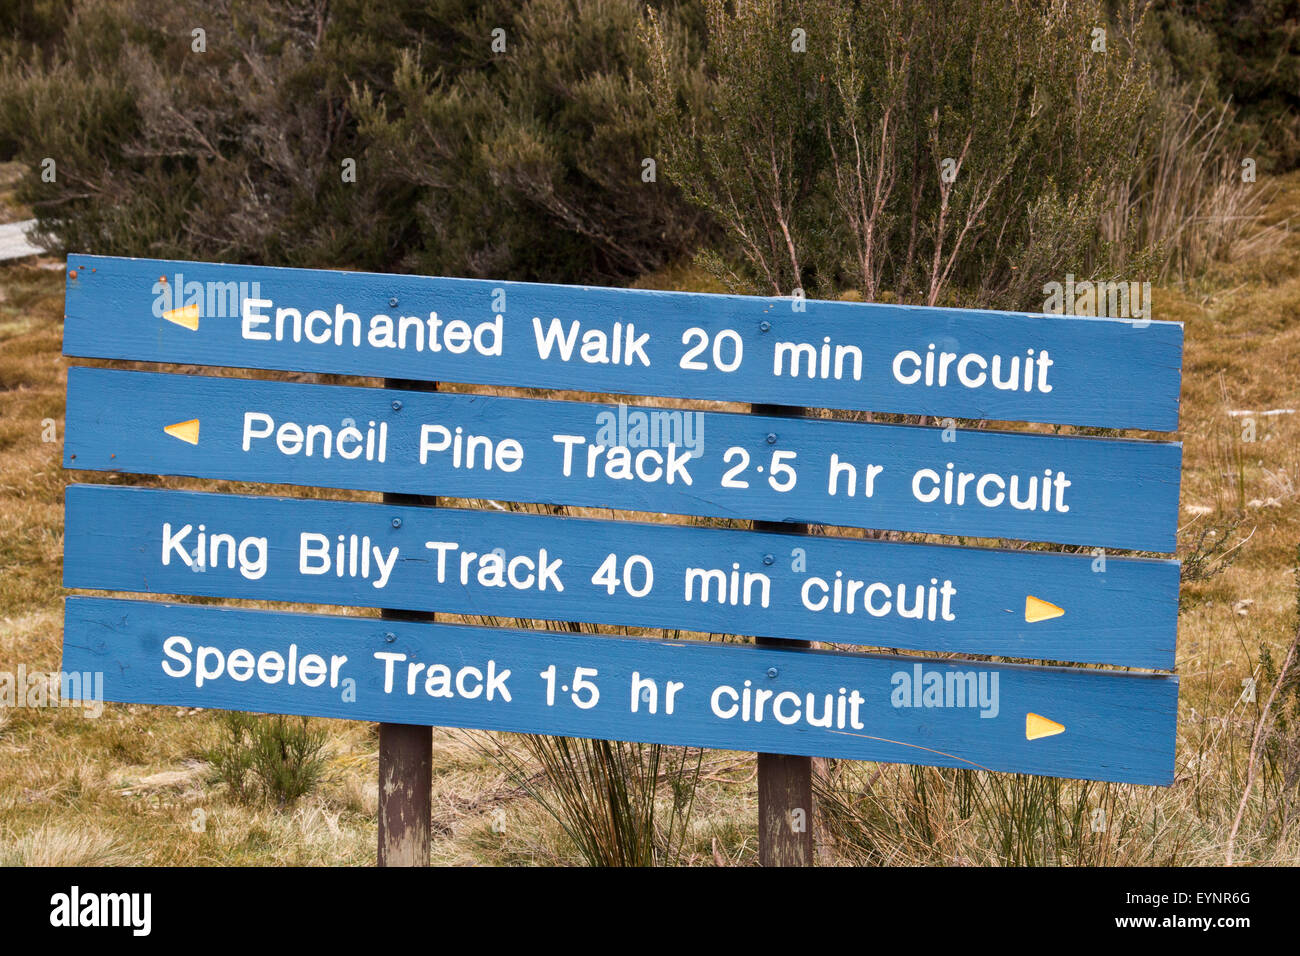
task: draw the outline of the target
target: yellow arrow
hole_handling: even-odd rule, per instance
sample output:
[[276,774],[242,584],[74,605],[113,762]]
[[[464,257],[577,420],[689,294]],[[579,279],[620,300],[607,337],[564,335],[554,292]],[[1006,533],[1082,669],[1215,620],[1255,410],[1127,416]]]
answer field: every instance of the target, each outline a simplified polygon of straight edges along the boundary
[[1066,613],[1063,608],[1051,603],[1030,595],[1026,597],[1025,608],[1025,620],[1030,623],[1034,623],[1062,616]]
[[164,426],[165,433],[193,445],[197,445],[199,440],[200,424],[199,418]]
[[199,326],[200,312],[198,304],[191,304],[180,308],[163,311],[163,319],[196,332]]
[[1066,729],[1064,725],[1033,713],[1027,713],[1025,734],[1027,740],[1032,740],[1052,736],[1063,733]]

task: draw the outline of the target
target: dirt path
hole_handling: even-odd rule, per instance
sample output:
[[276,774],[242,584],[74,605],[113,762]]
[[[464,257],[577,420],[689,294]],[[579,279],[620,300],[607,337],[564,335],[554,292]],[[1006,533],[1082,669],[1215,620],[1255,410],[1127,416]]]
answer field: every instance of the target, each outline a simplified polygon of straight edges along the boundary
[[0,261],[18,259],[43,254],[45,250],[31,242],[26,235],[27,230],[36,224],[36,220],[30,219],[19,222],[0,224]]

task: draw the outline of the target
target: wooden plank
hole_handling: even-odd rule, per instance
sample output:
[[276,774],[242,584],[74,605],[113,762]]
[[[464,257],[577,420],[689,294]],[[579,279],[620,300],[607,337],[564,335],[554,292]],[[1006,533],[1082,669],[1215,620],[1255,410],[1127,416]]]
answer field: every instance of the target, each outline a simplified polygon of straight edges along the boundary
[[63,671],[102,673],[106,700],[652,742],[759,752],[799,754],[1164,785],[1173,782],[1177,684],[1176,677],[676,641],[655,641],[550,633],[529,640],[519,631],[348,617],[319,616],[90,598],[68,598],[65,604]]
[[[64,465],[71,468],[510,500],[1053,542],[1164,552],[1174,551],[1181,458],[1180,444],[917,427],[559,402],[75,368],[70,370]],[[483,436],[470,467],[470,436]]]
[[1173,669],[1179,568],[1176,561],[925,545],[476,510],[414,508],[374,503],[231,495],[75,484],[66,490],[64,583],[67,587],[408,609],[733,633],[884,647]]
[[[1135,320],[552,285],[74,255],[68,257],[64,352],[74,356],[331,373],[908,413],[940,417],[1044,422],[1171,431],[1177,428],[1182,334],[1180,324]],[[565,358],[558,341],[541,345],[552,332],[573,342]],[[399,338],[402,317],[410,317],[406,338]],[[1002,387],[992,384],[995,359]]]

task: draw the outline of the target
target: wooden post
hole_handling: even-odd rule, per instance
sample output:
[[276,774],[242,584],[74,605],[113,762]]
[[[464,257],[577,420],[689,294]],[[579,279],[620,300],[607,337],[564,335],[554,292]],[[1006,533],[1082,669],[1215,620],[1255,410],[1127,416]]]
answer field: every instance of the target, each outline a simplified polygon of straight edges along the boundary
[[[760,753],[757,757],[757,771],[759,830],[759,861],[761,866],[811,866],[814,861],[812,786],[813,761],[811,757]],[[804,409],[783,406],[755,405],[751,407],[755,414],[785,417],[801,417]],[[754,521],[755,530],[796,533],[809,531],[807,525],[776,522]],[[812,642],[759,637],[755,639],[758,645],[781,647],[812,647]]]
[[[379,729],[378,851],[377,866],[429,866],[431,855],[432,728],[427,726],[381,723]],[[437,506],[437,497],[384,492],[383,501],[390,504]],[[436,391],[437,384],[398,379],[384,379],[385,388],[416,391]],[[434,613],[383,609],[382,618],[397,620],[437,620]]]
[[377,862],[379,866],[429,866],[431,851],[432,729],[427,726],[381,723],[379,727],[379,790]]

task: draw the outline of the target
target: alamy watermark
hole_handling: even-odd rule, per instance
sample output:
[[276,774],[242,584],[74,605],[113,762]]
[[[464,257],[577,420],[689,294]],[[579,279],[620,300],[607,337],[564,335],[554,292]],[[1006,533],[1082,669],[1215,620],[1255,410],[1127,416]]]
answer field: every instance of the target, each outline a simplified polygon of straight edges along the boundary
[[54,928],[127,928],[137,937],[149,936],[151,931],[152,895],[147,892],[85,892],[77,885],[72,885],[67,893],[57,893],[51,896],[49,923]]
[[999,675],[996,671],[982,670],[962,670],[955,668],[929,668],[917,663],[910,671],[896,671],[891,678],[893,689],[890,700],[893,708],[978,708],[981,718],[996,718],[999,712]]
[[610,448],[621,447],[629,449],[684,449],[690,458],[700,458],[704,451],[704,412],[632,407],[620,404],[614,409],[603,409],[596,414],[597,431],[594,443]]
[[1049,281],[1041,288],[1044,294],[1043,313],[1048,314],[1120,318],[1141,320],[1144,324],[1151,319],[1151,282],[1092,280],[1076,281],[1074,274],[1066,274],[1065,282]]
[[44,708],[48,707],[81,708],[87,717],[98,718],[103,713],[103,672],[60,672],[28,671],[25,664],[19,664],[16,672],[0,671],[0,708]]
[[197,307],[200,316],[206,318],[237,318],[241,316],[244,302],[260,299],[260,282],[208,281],[185,280],[183,274],[178,272],[172,277],[160,276],[151,289],[154,296],[153,315],[161,319],[167,313],[191,307]]

